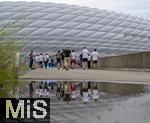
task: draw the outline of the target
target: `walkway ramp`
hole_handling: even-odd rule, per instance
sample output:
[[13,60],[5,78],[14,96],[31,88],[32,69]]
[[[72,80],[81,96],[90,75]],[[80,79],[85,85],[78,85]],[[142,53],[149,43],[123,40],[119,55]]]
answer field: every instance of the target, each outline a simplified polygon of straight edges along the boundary
[[19,77],[19,80],[24,81],[30,81],[35,80],[33,81],[50,80],[59,80],[66,81],[64,80],[71,81],[87,81],[104,82],[109,82],[132,83],[139,83],[143,84],[144,83],[149,83],[150,85],[150,72],[138,72],[126,71],[122,71],[104,70],[71,70],[65,71],[67,70],[48,69],[38,69],[30,71],[24,75]]

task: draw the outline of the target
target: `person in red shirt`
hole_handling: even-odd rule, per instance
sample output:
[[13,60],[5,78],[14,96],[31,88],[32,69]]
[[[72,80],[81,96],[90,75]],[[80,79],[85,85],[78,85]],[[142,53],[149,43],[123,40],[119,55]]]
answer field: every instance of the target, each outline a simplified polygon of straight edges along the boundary
[[33,63],[34,59],[33,50],[31,50],[31,52],[29,54],[29,67],[32,71],[33,67]]
[[74,70],[75,68],[75,67],[77,59],[77,55],[73,49],[70,55],[71,59],[71,66]]
[[76,86],[73,82],[70,87],[71,89],[71,93],[72,97],[71,95],[73,101],[74,99],[75,101],[76,95]]

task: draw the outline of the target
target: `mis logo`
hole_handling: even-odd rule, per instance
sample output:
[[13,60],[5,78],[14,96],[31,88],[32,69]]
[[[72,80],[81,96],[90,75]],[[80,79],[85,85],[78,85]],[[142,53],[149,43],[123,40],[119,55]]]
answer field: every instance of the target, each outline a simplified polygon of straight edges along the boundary
[[13,122],[34,122],[39,123],[37,122],[42,122],[46,123],[47,122],[49,123],[50,121],[50,99],[46,98],[21,98],[17,99],[13,98],[1,98],[0,101],[0,122],[12,123]]

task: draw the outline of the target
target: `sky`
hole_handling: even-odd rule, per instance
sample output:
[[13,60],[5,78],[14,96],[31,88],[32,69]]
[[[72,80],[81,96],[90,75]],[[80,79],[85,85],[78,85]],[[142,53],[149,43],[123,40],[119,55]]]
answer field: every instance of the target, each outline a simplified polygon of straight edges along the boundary
[[126,14],[136,15],[137,16],[150,19],[150,0],[0,0],[1,1],[25,1],[32,2],[30,1],[34,2],[32,1],[41,2],[47,2],[60,3],[64,3],[72,5],[77,5],[89,7],[94,8],[104,9],[118,12],[122,12]]

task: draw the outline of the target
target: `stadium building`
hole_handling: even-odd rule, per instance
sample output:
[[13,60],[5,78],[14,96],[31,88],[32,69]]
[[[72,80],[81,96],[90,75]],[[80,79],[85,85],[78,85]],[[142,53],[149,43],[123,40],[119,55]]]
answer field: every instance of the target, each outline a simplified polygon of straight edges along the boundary
[[3,38],[16,39],[25,45],[22,51],[24,53],[29,52],[32,48],[36,52],[42,52],[55,53],[58,49],[62,49],[68,47],[77,50],[81,50],[82,47],[85,46],[92,51],[95,47],[102,56],[106,56],[126,54],[139,52],[146,51],[150,51],[150,20],[137,17],[126,14],[121,13],[117,13],[113,11],[109,11],[93,8],[83,7],[71,5],[50,3],[30,2],[0,2],[0,27],[3,28],[7,27],[7,25],[10,25],[9,29],[12,30],[10,35],[1,35],[1,43]]

